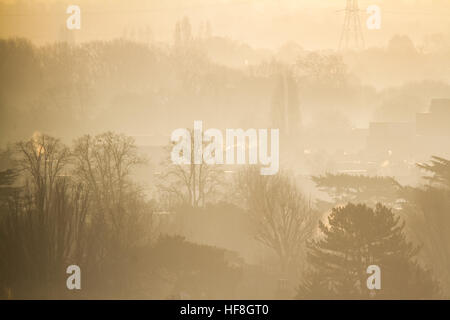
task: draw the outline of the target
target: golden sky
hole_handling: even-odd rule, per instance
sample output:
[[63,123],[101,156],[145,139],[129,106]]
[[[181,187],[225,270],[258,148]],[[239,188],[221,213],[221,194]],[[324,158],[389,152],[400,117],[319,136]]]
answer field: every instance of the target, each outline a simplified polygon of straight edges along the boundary
[[[22,0],[18,2],[14,0],[0,0],[0,37],[23,36],[30,38],[38,44],[58,39],[68,15],[64,12],[68,4],[77,4],[81,7],[82,29],[76,32],[76,40],[109,39],[123,35],[125,29],[151,28],[154,40],[167,42],[172,41],[174,25],[177,19],[187,16],[191,19],[194,36],[203,22],[210,21],[214,35],[229,37],[256,47],[269,48],[276,48],[289,41],[294,41],[306,48],[336,48],[344,18],[345,0],[95,0]],[[394,34],[407,34],[418,43],[428,34],[441,33],[448,36],[450,32],[450,0],[360,0],[361,21],[367,45],[372,46],[384,45]],[[368,6],[373,4],[380,6],[382,13],[382,24],[380,30],[369,30],[364,26],[368,16],[365,11]]]

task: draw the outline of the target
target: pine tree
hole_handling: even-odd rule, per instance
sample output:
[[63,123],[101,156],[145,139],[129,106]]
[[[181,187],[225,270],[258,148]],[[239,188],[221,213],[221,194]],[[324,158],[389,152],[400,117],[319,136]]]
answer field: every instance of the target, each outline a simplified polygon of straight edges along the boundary
[[450,160],[441,157],[433,156],[431,160],[431,164],[418,164],[419,167],[432,174],[432,177],[425,177],[431,183],[435,183],[440,184],[450,189]]
[[[372,297],[384,299],[404,299],[435,298],[438,293],[438,288],[430,273],[422,268],[414,259],[420,249],[407,241],[403,231],[405,223],[400,223],[399,218],[393,214],[392,210],[380,204],[373,209],[362,204],[349,204],[344,207],[334,208],[328,219],[328,225],[320,221],[319,228],[324,237],[308,243],[308,259],[312,266],[311,272],[299,287],[297,298],[358,299],[363,299]],[[368,265],[378,265],[381,270],[381,290],[368,290],[366,282],[370,275],[366,272]]]

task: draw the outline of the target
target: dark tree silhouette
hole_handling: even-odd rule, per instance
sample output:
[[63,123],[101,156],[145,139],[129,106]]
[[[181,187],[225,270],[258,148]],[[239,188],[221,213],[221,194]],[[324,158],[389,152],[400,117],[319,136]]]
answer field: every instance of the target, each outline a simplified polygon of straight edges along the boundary
[[216,299],[225,296],[232,297],[236,292],[236,288],[239,282],[241,274],[240,263],[235,263],[236,259],[230,259],[235,253],[221,248],[189,242],[180,236],[161,236],[150,250],[152,259],[150,264],[152,270],[159,274],[163,274],[165,279],[171,283],[171,289],[168,298],[174,298],[176,299],[185,297],[197,299],[198,298],[211,298]]
[[18,175],[17,170],[10,169],[6,169],[8,170],[0,171],[0,203],[4,203],[7,199],[10,196],[18,189],[14,187],[13,188],[13,184]]
[[[36,297],[47,298],[56,296],[64,286],[65,268],[74,260],[82,264],[86,246],[85,235],[89,196],[83,186],[72,182],[65,173],[70,159],[70,150],[57,139],[46,135],[39,135],[28,141],[21,142],[17,144],[18,169],[21,174],[25,184],[6,199],[6,203],[0,207],[0,287],[6,290],[6,296],[14,298],[25,298]],[[12,183],[11,176],[7,182]]]
[[441,157],[433,156],[429,164],[418,164],[419,168],[420,167],[433,175],[429,177],[424,177],[431,183],[437,183],[442,185],[450,189],[450,160]]
[[334,199],[335,203],[360,202],[374,204],[378,202],[387,203],[392,203],[399,198],[399,192],[400,186],[396,180],[392,177],[356,175],[344,174],[333,174],[327,173],[324,175],[316,176],[312,176],[312,180],[320,190],[326,192]]
[[439,157],[432,157],[431,164],[420,164],[417,166],[433,174],[424,178],[430,183],[418,188],[406,187],[402,189],[403,197],[407,200],[403,207],[403,213],[407,220],[407,225],[411,231],[411,233],[423,246],[423,250],[421,250],[421,257],[425,260],[429,262],[437,278],[439,279],[442,286],[443,294],[446,298],[450,296],[450,192],[450,161]]
[[110,297],[118,297],[122,294],[133,295],[138,280],[132,280],[127,272],[112,283],[108,280],[130,266],[129,259],[130,249],[149,244],[152,236],[152,205],[131,179],[131,171],[141,160],[136,151],[133,141],[122,135],[106,133],[95,137],[85,136],[75,142],[75,155],[60,140],[47,135],[35,135],[32,139],[18,143],[15,155],[17,165],[13,170],[0,171],[0,298],[45,298],[66,297],[70,294],[65,285],[67,265],[78,264],[85,274],[83,296],[96,297],[99,292]]
[[[420,249],[406,240],[403,230],[404,226],[390,209],[378,203],[375,209],[362,204],[349,204],[344,207],[333,208],[326,224],[320,221],[319,226],[323,238],[309,242],[308,259],[313,268],[306,281],[299,286],[297,298],[360,299],[372,297],[386,299],[408,299],[433,298],[437,296],[438,290],[437,284],[433,280],[430,273],[417,264],[415,257]],[[366,283],[369,276],[366,272],[369,265],[378,265],[381,270],[381,290],[369,290]]]

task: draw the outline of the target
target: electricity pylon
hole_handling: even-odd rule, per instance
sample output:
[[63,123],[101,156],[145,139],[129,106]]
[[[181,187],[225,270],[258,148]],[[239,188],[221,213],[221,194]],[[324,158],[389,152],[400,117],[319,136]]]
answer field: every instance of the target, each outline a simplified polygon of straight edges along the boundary
[[359,14],[358,0],[346,0],[345,18],[343,27],[339,43],[339,50],[354,49],[363,49],[365,45],[364,42]]

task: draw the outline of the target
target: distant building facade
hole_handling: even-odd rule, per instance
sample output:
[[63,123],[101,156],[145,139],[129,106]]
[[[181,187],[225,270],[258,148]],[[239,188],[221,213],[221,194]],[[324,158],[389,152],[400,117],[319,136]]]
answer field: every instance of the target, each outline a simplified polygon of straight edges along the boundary
[[437,154],[441,154],[446,151],[444,146],[448,144],[448,140],[450,136],[450,99],[432,99],[428,113],[418,113],[416,116],[416,122],[370,122],[366,148],[369,154],[388,154],[398,157],[412,156],[415,158],[425,157]]
[[372,122],[369,126],[369,133],[367,139],[367,145],[369,153],[397,155],[406,155],[411,153],[414,145],[415,129],[414,123],[408,122]]
[[428,113],[418,113],[416,116],[416,131],[417,135],[422,136],[435,137],[450,136],[450,99],[433,99],[431,102],[430,108]]

